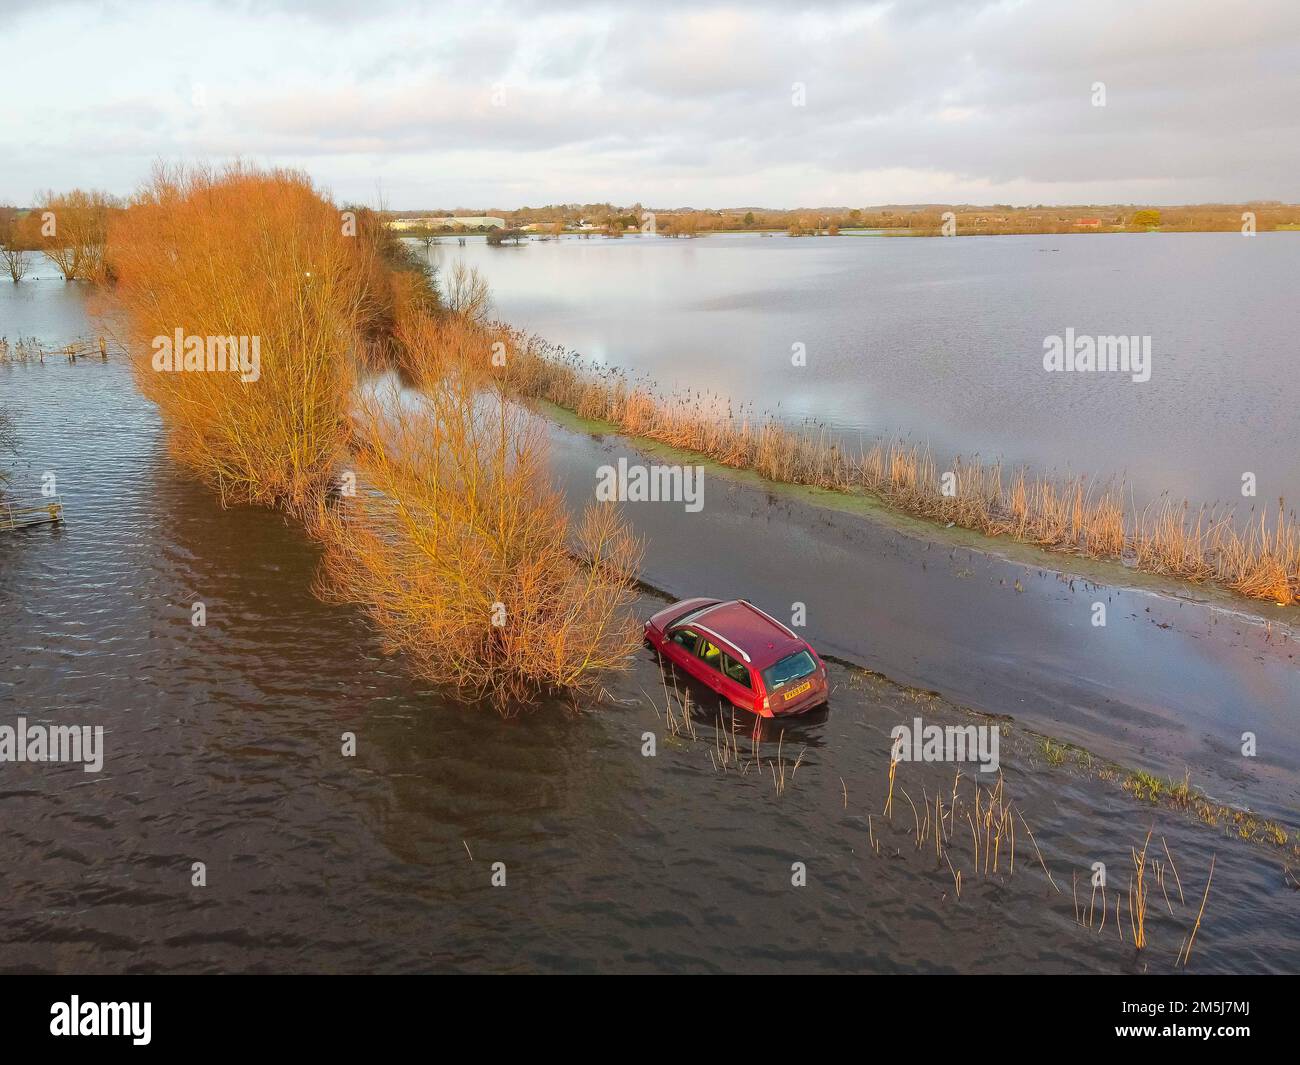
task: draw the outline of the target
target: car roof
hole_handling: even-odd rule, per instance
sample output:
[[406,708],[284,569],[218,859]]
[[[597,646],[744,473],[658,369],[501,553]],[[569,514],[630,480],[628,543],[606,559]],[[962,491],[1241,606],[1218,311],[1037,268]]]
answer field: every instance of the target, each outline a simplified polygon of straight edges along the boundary
[[761,670],[787,656],[806,647],[806,643],[778,621],[743,599],[717,603],[693,613],[685,619],[688,626],[720,637],[748,656],[746,661],[754,668]]

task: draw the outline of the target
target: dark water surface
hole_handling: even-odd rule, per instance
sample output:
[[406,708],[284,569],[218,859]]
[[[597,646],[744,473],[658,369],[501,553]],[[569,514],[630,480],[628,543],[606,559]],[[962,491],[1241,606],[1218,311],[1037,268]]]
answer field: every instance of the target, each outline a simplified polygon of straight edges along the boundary
[[[18,971],[386,970],[1093,971],[1168,970],[1195,912],[1212,854],[1218,864],[1191,968],[1201,971],[1293,971],[1300,956],[1296,892],[1288,888],[1278,852],[1232,839],[1181,814],[1143,806],[1080,765],[1045,766],[1036,738],[1011,727],[1002,746],[1005,779],[1061,891],[1052,889],[1026,836],[1020,833],[1014,875],[975,876],[969,842],[955,834],[950,857],[965,873],[959,901],[948,865],[913,845],[910,803],[896,794],[893,828],[882,823],[890,728],[919,714],[930,724],[969,720],[948,704],[837,666],[832,712],[793,726],[780,743],[787,774],[802,749],[802,762],[781,796],[773,783],[774,737],[762,745],[763,768],[717,770],[714,711],[703,711],[695,739],[672,736],[661,718],[664,678],[645,655],[601,711],[578,714],[554,704],[506,722],[410,679],[353,610],[323,605],[311,593],[318,553],[297,526],[265,510],[221,509],[210,495],[170,469],[155,411],[136,394],[123,363],[0,366],[0,403],[16,408],[22,457],[8,471],[23,490],[53,471],[68,508],[65,526],[0,535],[0,719],[105,726],[106,757],[99,775],[66,765],[0,763],[0,969]],[[1174,853],[1187,898],[1151,916],[1151,947],[1138,956],[1110,921],[1101,935],[1076,925],[1072,881],[1104,860],[1121,886],[1131,868],[1130,850],[1152,825]],[[65,337],[86,332],[72,289],[44,281],[0,298],[0,333]],[[953,787],[951,766],[901,765],[897,784],[919,808]],[[189,624],[194,601],[207,603],[206,628]],[[342,733],[356,733],[357,757],[340,756]],[[206,863],[207,887],[190,886],[193,862]],[[505,862],[506,886],[491,887],[492,862]],[[807,865],[807,887],[791,886],[794,862]],[[643,733],[658,737],[657,757],[642,757]]]
[[[798,422],[808,418],[837,430],[849,443],[897,432],[932,445],[940,456],[976,453],[1041,470],[1126,478],[1140,501],[1170,490],[1177,498],[1242,504],[1242,474],[1256,474],[1259,501],[1300,500],[1300,379],[1295,370],[1300,311],[1294,288],[1300,273],[1300,233],[1275,233],[1246,238],[1238,234],[1048,235],[936,239],[854,236],[789,239],[736,233],[688,240],[642,237],[532,242],[520,248],[441,244],[432,253],[439,266],[462,259],[486,273],[500,317],[604,364],[643,374],[668,392],[708,393]],[[1150,335],[1153,373],[1145,384],[1120,374],[1045,373],[1043,339],[1069,329],[1080,335]],[[807,367],[791,366],[792,344],[804,344]]]

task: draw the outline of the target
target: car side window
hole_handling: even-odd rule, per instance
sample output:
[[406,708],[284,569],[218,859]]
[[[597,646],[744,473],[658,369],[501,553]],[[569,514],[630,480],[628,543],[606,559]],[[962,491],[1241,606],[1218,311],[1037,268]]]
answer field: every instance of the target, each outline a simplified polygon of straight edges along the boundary
[[734,660],[724,653],[721,657],[721,669],[725,676],[747,688],[752,688],[752,685],[748,668],[742,663]]
[[680,629],[675,631],[671,635],[671,640],[684,648],[690,654],[695,654],[699,638],[697,634],[688,629]]
[[721,662],[723,655],[719,648],[705,639],[701,639],[699,644],[698,655],[705,663],[716,669],[721,669]]

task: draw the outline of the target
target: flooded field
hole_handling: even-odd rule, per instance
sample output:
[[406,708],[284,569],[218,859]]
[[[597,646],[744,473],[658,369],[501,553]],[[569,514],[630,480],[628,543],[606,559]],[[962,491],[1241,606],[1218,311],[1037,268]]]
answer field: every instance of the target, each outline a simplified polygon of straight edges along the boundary
[[[828,517],[799,535],[803,504],[741,493],[711,499],[709,537],[746,524],[772,533],[764,578],[747,591],[780,609],[796,584],[811,602],[810,634],[837,654],[880,670],[883,677],[834,663],[832,709],[753,742],[694,687],[692,724],[684,726],[672,682],[646,652],[596,711],[554,706],[507,720],[412,679],[357,612],[313,597],[319,550],[295,524],[269,510],[224,509],[168,463],[157,413],[136,393],[122,360],[0,366],[0,400],[16,410],[21,456],[9,470],[17,488],[56,470],[69,521],[0,538],[0,698],[6,719],[104,726],[104,769],[9,763],[0,772],[0,802],[8,829],[0,845],[0,970],[370,970],[1122,972],[1171,970],[1191,928],[1214,860],[1213,884],[1188,968],[1202,972],[1292,972],[1300,952],[1299,895],[1283,849],[1241,840],[1186,811],[1143,802],[1122,788],[1130,755],[1177,762],[1176,735],[1215,773],[1199,736],[1230,737],[1241,716],[1289,730],[1295,683],[1286,651],[1245,624],[1235,640],[1163,619],[1180,604],[1163,600],[1153,625],[1140,604],[1115,671],[1073,663],[1054,692],[1043,680],[1071,645],[1043,640],[1043,626],[1070,616],[1062,582],[1046,574],[1013,591],[995,561],[927,559]],[[1003,794],[1014,806],[1014,872],[1008,835],[992,870],[975,805],[978,779],[985,811],[996,776],[966,766],[956,786],[950,765],[899,764],[888,818],[890,731],[898,724],[991,724],[955,703],[1015,718],[1001,723]],[[688,564],[693,535],[656,508],[628,508],[653,541],[644,576],[668,592],[741,593],[743,554],[710,573]],[[78,288],[45,281],[0,289],[0,335],[38,335],[52,343],[91,331]],[[1270,750],[1239,788],[1259,806],[1295,810],[1295,754]],[[1148,833],[1168,871],[1151,890],[1144,951],[1135,950],[1127,900],[1134,859]],[[616,443],[556,430],[555,464],[563,485],[575,493]],[[1139,683],[1143,664],[1155,678],[1219,676],[1220,693],[1241,686],[1231,707],[1210,695],[1193,704],[1193,681],[1155,709],[1161,682]],[[979,590],[947,628],[932,629],[936,596],[952,581]],[[872,577],[852,594],[829,592],[855,549]],[[1040,731],[1079,742],[1117,733],[1096,759],[1045,740]],[[1111,871],[1104,928],[1088,883],[1097,861]],[[1026,610],[975,616],[996,594]],[[1096,694],[1108,685],[1120,706],[1113,718]],[[646,591],[636,609],[646,616],[664,600]],[[190,624],[194,601],[207,604],[206,628]],[[193,862],[206,864],[207,887],[191,887]],[[342,755],[344,733],[356,735],[356,757]]]
[[[487,274],[500,316],[594,360],[652,380],[667,392],[720,396],[724,411],[729,402],[825,425],[849,443],[895,433],[930,444],[940,456],[975,453],[1048,472],[1125,478],[1140,502],[1166,491],[1194,502],[1241,502],[1242,472],[1256,474],[1259,501],[1300,500],[1300,450],[1284,443],[1300,439],[1300,385],[1290,369],[1300,318],[1289,280],[1300,274],[1300,239],[1292,232],[1244,238],[1237,234],[964,237],[950,240],[857,236],[803,238],[733,234],[681,240],[632,236],[617,240],[576,238],[495,249],[472,237],[463,248],[450,241],[431,250],[435,264],[467,261]],[[1122,373],[1046,373],[1043,341],[1069,329],[1077,334],[1150,336],[1152,374],[1143,384]],[[791,366],[793,346],[802,345],[806,366]]]

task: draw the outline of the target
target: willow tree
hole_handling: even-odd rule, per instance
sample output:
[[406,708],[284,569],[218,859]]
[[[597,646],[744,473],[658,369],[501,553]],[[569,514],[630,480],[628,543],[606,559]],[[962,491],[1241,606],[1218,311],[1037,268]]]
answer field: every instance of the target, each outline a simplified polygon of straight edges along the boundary
[[102,269],[110,212],[118,204],[108,194],[94,190],[75,189],[59,195],[49,190],[41,196],[35,212],[38,222],[39,246],[60,269],[65,280],[89,280],[98,277]]
[[21,218],[14,212],[9,212],[0,222],[0,260],[14,283],[20,282],[26,274],[29,264],[28,254],[33,248],[25,233]]

